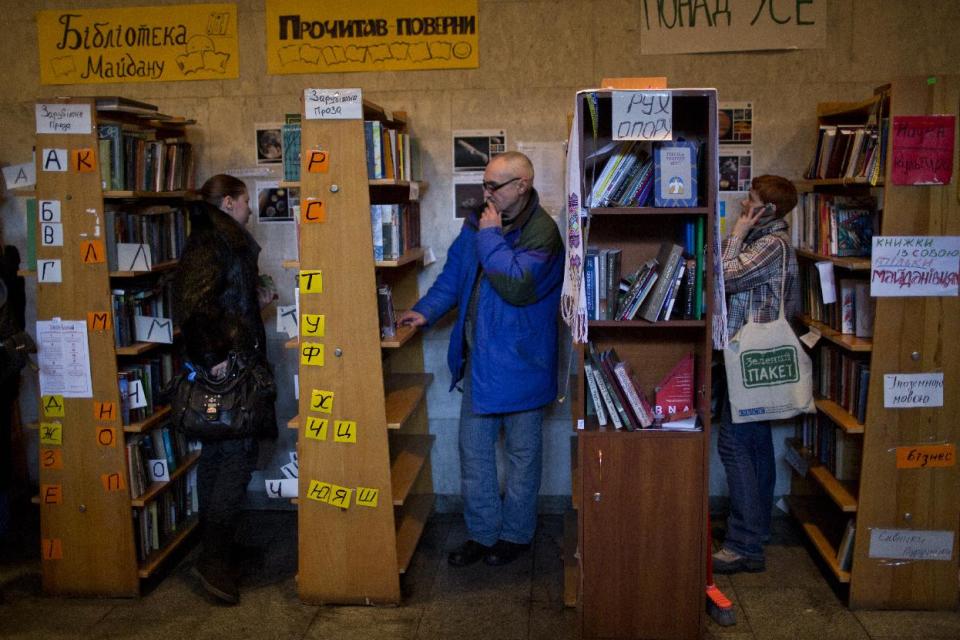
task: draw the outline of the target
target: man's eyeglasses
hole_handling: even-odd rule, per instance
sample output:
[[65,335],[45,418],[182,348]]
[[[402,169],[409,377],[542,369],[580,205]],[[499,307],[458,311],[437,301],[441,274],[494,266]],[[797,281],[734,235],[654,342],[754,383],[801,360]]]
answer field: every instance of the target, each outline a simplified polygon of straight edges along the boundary
[[498,184],[494,182],[484,181],[482,184],[483,189],[489,193],[493,193],[514,182],[523,179],[520,177],[515,177],[511,179]]

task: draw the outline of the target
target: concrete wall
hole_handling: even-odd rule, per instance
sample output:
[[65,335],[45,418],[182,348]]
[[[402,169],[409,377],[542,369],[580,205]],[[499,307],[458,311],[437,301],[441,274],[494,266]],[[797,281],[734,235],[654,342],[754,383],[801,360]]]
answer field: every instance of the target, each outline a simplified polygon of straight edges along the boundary
[[[193,138],[200,153],[199,182],[213,173],[251,168],[253,123],[282,120],[283,113],[299,111],[299,97],[304,87],[361,87],[365,97],[391,110],[406,110],[423,150],[423,177],[430,185],[423,200],[423,242],[433,248],[439,260],[423,271],[420,288],[424,291],[441,269],[447,248],[459,228],[451,209],[451,132],[457,129],[506,128],[510,143],[564,141],[575,90],[595,86],[603,76],[666,76],[671,87],[716,87],[722,101],[753,100],[755,172],[799,176],[813,150],[816,102],[861,99],[893,76],[956,73],[960,55],[960,5],[954,1],[828,0],[828,48],[818,50],[643,56],[639,52],[641,0],[480,0],[480,69],[466,70],[267,76],[263,0],[237,0],[241,45],[239,80],[72,86],[39,86],[34,10],[48,7],[145,5],[144,0],[82,2],[66,0],[28,3],[2,0],[0,58],[6,61],[5,90],[0,95],[0,163],[13,164],[29,161],[34,139],[33,102],[50,95],[122,95],[156,104],[165,112],[197,119]],[[446,393],[450,382],[444,359],[449,328],[440,327],[425,338],[426,367],[437,375],[428,396],[431,430],[437,437],[433,458],[435,491],[452,497],[460,491],[456,437],[459,395]],[[553,406],[544,430],[545,460],[542,495],[559,497],[570,493],[569,446],[571,427],[568,405]],[[280,269],[281,260],[296,257],[293,226],[251,222],[252,230],[264,248],[260,268],[273,275],[282,291],[281,304],[292,304],[292,275]],[[292,390],[293,356],[282,349],[283,336],[271,332],[270,352],[282,383],[279,415],[284,421],[296,411]],[[8,242],[24,246],[23,201],[8,196],[0,208]],[[268,476],[277,477],[294,434],[284,431],[271,460],[265,460]],[[722,468],[715,455],[711,471],[711,495],[726,493]],[[34,418],[36,385],[28,379],[24,393],[24,418]],[[778,494],[789,490],[788,469],[780,464]],[[789,427],[782,427],[775,438],[780,444]],[[151,4],[177,4],[156,0]]]

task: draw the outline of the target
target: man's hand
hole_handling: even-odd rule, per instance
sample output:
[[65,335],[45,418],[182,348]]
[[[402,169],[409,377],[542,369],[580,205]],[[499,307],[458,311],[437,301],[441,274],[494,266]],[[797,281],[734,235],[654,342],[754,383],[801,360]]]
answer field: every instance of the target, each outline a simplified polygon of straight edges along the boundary
[[492,201],[488,201],[482,213],[478,223],[478,229],[484,229],[494,227],[502,228],[502,224],[500,214],[495,205]]
[[425,325],[427,321],[425,317],[420,313],[413,310],[407,310],[401,314],[397,322],[398,326],[406,326],[419,327]]
[[738,218],[731,233],[740,237],[745,237],[756,224],[765,212],[765,205],[759,205],[761,206],[751,207],[749,211],[743,214]]
[[225,360],[213,366],[210,370],[210,376],[214,379],[218,379],[222,378],[226,375],[228,363],[228,360]]

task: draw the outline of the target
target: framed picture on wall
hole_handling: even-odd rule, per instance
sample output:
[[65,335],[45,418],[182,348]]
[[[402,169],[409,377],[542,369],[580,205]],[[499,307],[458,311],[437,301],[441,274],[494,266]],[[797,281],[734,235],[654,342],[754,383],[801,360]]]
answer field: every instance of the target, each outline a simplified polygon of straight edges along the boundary
[[282,124],[256,124],[255,131],[256,163],[259,165],[281,165],[283,161],[282,132]]

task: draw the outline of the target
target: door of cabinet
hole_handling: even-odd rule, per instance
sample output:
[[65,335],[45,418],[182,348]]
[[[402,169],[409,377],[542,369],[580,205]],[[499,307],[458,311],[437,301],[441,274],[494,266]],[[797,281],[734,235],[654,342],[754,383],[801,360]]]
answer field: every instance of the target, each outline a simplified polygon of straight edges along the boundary
[[703,433],[637,432],[631,433],[599,432],[581,435],[579,447],[582,476],[581,517],[582,597],[582,629],[584,638],[698,638],[702,631],[705,581],[704,548],[706,543],[705,496],[702,478],[704,443]]

